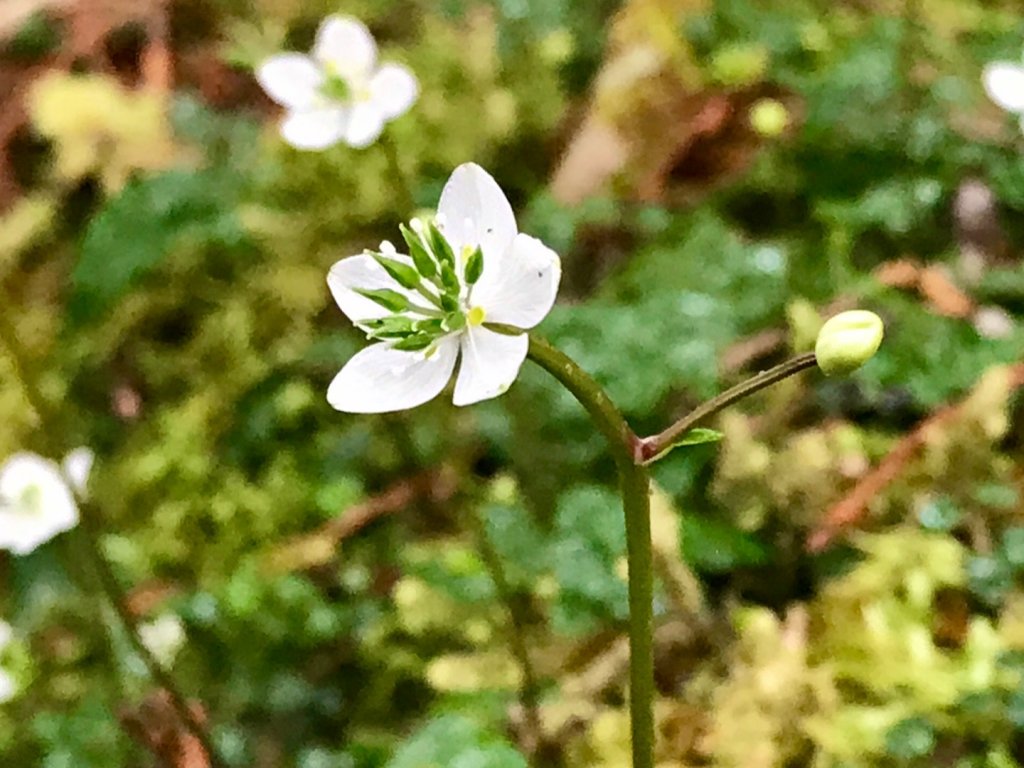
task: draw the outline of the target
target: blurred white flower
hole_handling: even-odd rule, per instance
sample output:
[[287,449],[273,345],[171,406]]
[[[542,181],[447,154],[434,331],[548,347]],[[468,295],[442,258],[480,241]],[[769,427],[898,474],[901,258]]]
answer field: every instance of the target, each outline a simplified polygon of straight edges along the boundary
[[88,480],[95,457],[92,451],[85,447],[79,447],[68,454],[62,463],[64,475],[71,483],[74,490],[81,498],[85,496]]
[[983,85],[990,99],[1003,109],[1021,118],[1021,126],[1024,131],[1024,64],[1012,62],[998,61],[989,64],[983,69],[982,79]]
[[281,134],[286,142],[299,149],[321,150],[341,141],[358,148],[367,147],[378,138],[386,122],[404,114],[416,100],[419,91],[417,79],[407,67],[392,63],[377,64],[377,48],[373,37],[360,21],[347,16],[330,16],[320,25],[311,54],[283,53],[275,55],[262,62],[256,69],[257,80],[271,98],[286,109],[287,113],[281,125]]
[[410,254],[399,254],[391,243],[381,243],[380,252],[357,255],[336,262],[327,278],[330,289],[341,310],[376,343],[357,353],[331,382],[327,398],[338,411],[373,413],[403,410],[425,403],[440,393],[452,375],[461,351],[461,361],[452,402],[461,406],[496,397],[511,386],[528,352],[528,336],[487,326],[492,323],[524,330],[539,324],[553,306],[561,275],[559,257],[536,238],[519,233],[511,206],[494,179],[476,164],[463,164],[454,171],[443,189],[435,222],[412,221],[412,228],[401,228]]
[[13,677],[4,670],[0,669],[0,705],[1,705],[13,699],[17,692],[17,686]]
[[[13,678],[4,670],[0,668],[0,705],[13,698],[17,690],[16,684]],[[13,639],[13,631],[10,625],[0,619],[0,656],[6,648]]]
[[165,614],[152,621],[139,626],[139,636],[142,643],[162,665],[167,666],[171,665],[184,643],[186,638],[184,628],[178,616],[171,614]]
[[6,549],[17,555],[27,554],[56,535],[72,528],[78,523],[79,514],[73,490],[65,483],[64,475],[65,471],[77,490],[84,490],[92,460],[92,454],[85,449],[78,449],[67,457],[64,471],[56,463],[31,453],[20,453],[10,456],[0,469],[0,549]]

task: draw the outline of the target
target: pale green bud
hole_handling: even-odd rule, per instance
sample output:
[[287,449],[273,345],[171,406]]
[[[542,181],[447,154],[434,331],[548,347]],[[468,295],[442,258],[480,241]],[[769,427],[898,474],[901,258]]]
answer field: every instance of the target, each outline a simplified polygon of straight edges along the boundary
[[785,106],[779,100],[768,98],[761,98],[751,106],[749,113],[750,124],[759,135],[765,138],[776,138],[783,134],[789,124],[789,114]]
[[844,375],[852,372],[866,363],[877,352],[884,334],[883,322],[879,316],[867,310],[854,310],[841,313],[829,319],[822,327],[818,335],[815,350],[815,354],[818,366],[826,375]]

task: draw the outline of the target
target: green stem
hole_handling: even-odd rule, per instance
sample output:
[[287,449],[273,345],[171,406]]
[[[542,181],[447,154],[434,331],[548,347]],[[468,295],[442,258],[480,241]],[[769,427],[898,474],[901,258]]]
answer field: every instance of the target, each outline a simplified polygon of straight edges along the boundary
[[562,384],[583,406],[607,440],[618,469],[625,519],[629,576],[630,696],[630,712],[633,768],[652,768],[654,759],[653,594],[653,557],[650,516],[650,480],[648,470],[639,463],[639,441],[601,386],[567,356],[539,337],[530,336],[529,357]]
[[650,484],[649,471],[641,465],[620,466],[620,487],[624,506],[627,542],[630,619],[630,707],[633,764],[634,768],[648,768],[654,764],[654,729],[653,704],[655,695],[653,639],[653,557],[650,515]]
[[756,392],[816,365],[815,354],[811,352],[800,355],[769,370],[761,373],[733,387],[699,406],[659,434],[644,438],[639,443],[639,451],[641,463],[648,465],[662,457],[698,423]]
[[516,599],[515,591],[509,581],[499,553],[487,530],[486,522],[475,508],[466,514],[467,524],[473,534],[485,565],[494,584],[498,597],[506,612],[509,625],[509,645],[522,674],[520,697],[534,753],[543,741],[543,730],[539,713],[539,680],[526,642],[527,621]]
[[[0,341],[6,349],[8,359],[13,369],[14,376],[20,385],[26,400],[34,412],[39,423],[44,424],[53,424],[55,420],[55,414],[37,386],[32,385],[37,379],[31,374],[28,362],[30,358],[18,335],[16,328],[4,312],[0,311]],[[44,437],[50,438],[44,429]]]
[[[145,646],[140,637],[137,624],[128,608],[122,591],[113,572],[100,547],[91,506],[79,497],[80,519],[79,532],[96,578],[96,583],[113,609],[133,647],[142,659],[153,679],[168,692],[173,706],[182,723],[204,748],[212,765],[218,768],[225,766],[213,748],[204,725],[194,716],[174,680]],[[9,359],[27,400],[37,415],[40,431],[44,436],[48,449],[61,453],[53,443],[57,440],[52,436],[62,434],[60,415],[47,401],[37,383],[39,378],[32,369],[30,356],[18,336],[16,328],[4,313],[0,311],[0,343],[6,349]],[[64,480],[70,489],[75,485],[65,475]],[[115,645],[111,642],[111,653]]]
[[142,660],[152,679],[167,692],[176,715],[188,731],[198,740],[214,768],[224,768],[225,764],[220,759],[211,741],[205,725],[193,712],[170,674],[142,641],[137,621],[128,606],[122,589],[112,568],[102,552],[93,511],[88,503],[79,499],[81,518],[79,528],[93,570],[107,602],[114,611],[133,649]]
[[638,439],[601,386],[576,364],[573,360],[542,338],[531,335],[529,341],[529,357],[562,384],[583,406],[607,440],[617,465],[621,471],[623,466],[635,464]]
[[381,144],[386,154],[391,174],[395,177],[397,187],[404,198],[400,203],[400,210],[405,212],[404,216],[411,216],[417,208],[411,182],[402,164],[397,144],[391,137],[385,134],[381,139]]

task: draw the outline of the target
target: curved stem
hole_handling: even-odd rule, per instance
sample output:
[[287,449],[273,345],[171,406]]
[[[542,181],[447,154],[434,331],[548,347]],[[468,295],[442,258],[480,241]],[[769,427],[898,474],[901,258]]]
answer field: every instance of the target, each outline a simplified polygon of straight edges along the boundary
[[733,387],[699,406],[659,434],[641,439],[639,443],[640,460],[645,464],[650,464],[662,457],[669,451],[699,422],[754,393],[816,365],[815,353],[809,352],[798,356],[773,368],[763,372]]
[[601,386],[566,355],[543,339],[531,334],[529,340],[529,357],[562,384],[583,406],[607,440],[620,471],[624,465],[631,465],[635,463],[638,439],[618,410]]
[[133,649],[142,660],[152,679],[167,692],[176,715],[185,727],[201,745],[213,767],[220,768],[224,766],[213,746],[205,725],[190,708],[186,699],[169,673],[142,641],[137,621],[128,606],[122,589],[112,568],[102,552],[91,507],[80,499],[80,529],[87,553],[105,598],[114,611]]
[[539,712],[539,680],[526,641],[527,622],[515,599],[515,591],[509,581],[500,555],[487,529],[486,523],[477,510],[473,509],[466,516],[480,552],[508,618],[510,632],[509,645],[522,674],[520,698],[524,710],[532,751],[536,751],[543,741],[544,734]]
[[[175,682],[141,640],[136,622],[128,608],[121,588],[100,547],[90,504],[77,497],[81,520],[79,528],[100,589],[115,612],[133,647],[142,659],[153,679],[168,692],[173,706],[182,723],[204,748],[211,764],[219,768],[224,765],[213,748],[205,727],[193,714]],[[38,379],[31,367],[29,355],[18,337],[16,329],[6,314],[0,311],[0,343],[5,349],[27,400],[37,415],[41,431],[49,443],[54,441],[52,435],[61,434],[59,413],[47,401],[37,383]],[[74,484],[65,475],[64,480],[68,488],[74,488]]]
[[650,480],[648,470],[639,463],[638,439],[601,386],[567,356],[542,339],[530,335],[529,357],[562,384],[583,406],[606,438],[618,468],[624,510],[627,544],[630,617],[629,622],[630,650],[630,713],[633,768],[652,768],[654,756],[653,599],[653,554],[650,517]]

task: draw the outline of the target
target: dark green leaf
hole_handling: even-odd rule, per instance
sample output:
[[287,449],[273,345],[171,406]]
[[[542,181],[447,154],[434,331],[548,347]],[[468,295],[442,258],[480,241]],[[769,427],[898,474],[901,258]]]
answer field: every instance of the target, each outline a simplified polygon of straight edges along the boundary
[[684,558],[698,570],[710,572],[725,572],[736,568],[761,565],[769,561],[770,553],[768,547],[751,533],[746,532],[723,520],[687,514],[681,518],[681,547]]
[[79,322],[95,320],[133,287],[138,280],[163,261],[180,237],[185,235],[224,242],[241,240],[242,230],[233,213],[236,192],[230,179],[220,171],[170,171],[130,183],[97,214],[86,231],[77,262],[71,276],[72,292],[70,307],[72,319]]

